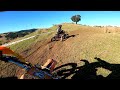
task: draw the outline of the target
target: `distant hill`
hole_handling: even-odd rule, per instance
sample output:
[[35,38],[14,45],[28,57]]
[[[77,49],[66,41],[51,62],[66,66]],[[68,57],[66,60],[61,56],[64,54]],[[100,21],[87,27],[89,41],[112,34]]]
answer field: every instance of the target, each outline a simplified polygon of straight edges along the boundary
[[9,32],[0,34],[0,45],[4,44],[5,43],[9,42],[14,39],[20,37],[24,37],[24,36],[34,32],[38,29],[29,29],[27,30],[22,30],[15,32]]

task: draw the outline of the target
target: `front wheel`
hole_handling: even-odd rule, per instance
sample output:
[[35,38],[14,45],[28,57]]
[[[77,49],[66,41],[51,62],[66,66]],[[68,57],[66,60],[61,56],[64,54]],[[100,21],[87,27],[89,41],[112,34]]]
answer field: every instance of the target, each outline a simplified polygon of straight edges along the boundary
[[62,41],[68,38],[70,36],[67,34],[65,34],[61,36],[61,41]]
[[52,42],[56,40],[54,36],[51,40],[51,42]]
[[64,35],[61,36],[61,41],[65,40],[64,39]]

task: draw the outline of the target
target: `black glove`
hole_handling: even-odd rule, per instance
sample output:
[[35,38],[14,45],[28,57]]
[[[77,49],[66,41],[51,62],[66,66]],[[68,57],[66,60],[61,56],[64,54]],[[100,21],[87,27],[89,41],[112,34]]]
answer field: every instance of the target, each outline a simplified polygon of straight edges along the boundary
[[2,51],[0,51],[0,60],[3,61],[8,62],[8,59],[6,58],[7,57],[2,54]]
[[2,55],[2,51],[0,51],[0,60],[1,60],[3,56]]
[[8,62],[9,58],[10,57],[5,56],[2,56],[1,61],[3,61]]

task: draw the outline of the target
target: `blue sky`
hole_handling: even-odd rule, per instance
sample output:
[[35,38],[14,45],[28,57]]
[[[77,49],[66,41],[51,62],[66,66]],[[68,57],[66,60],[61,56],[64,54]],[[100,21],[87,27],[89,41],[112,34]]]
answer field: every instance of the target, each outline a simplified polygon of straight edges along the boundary
[[8,11],[4,12],[0,12],[0,33],[15,31],[23,30],[27,29],[38,28],[48,28],[52,26],[54,25],[52,24],[58,24],[66,22],[70,23],[72,22],[70,18],[72,17],[70,16],[77,15],[81,15],[81,21],[77,23],[79,24],[94,25],[105,25],[120,26],[120,11]]

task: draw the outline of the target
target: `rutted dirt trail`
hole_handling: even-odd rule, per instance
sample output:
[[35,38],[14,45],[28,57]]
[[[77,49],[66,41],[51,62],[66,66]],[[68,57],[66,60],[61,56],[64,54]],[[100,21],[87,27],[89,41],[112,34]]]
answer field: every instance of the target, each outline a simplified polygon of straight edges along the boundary
[[[58,65],[60,65],[64,63],[71,62],[74,58],[76,56],[72,56],[76,54],[73,53],[77,53],[80,51],[76,49],[80,48],[78,47],[80,46],[76,47],[78,48],[74,47],[75,42],[79,42],[79,44],[81,40],[82,41],[81,39],[85,39],[84,38],[83,32],[82,35],[79,30],[75,30],[77,31],[72,31],[72,32],[68,34],[70,35],[75,35],[75,37],[71,37],[64,41],[63,42],[59,41],[50,42],[49,43],[50,39],[48,39],[44,41],[37,42],[34,46],[31,46],[28,50],[27,52],[27,50],[22,53],[25,58],[26,56],[26,60],[34,64],[38,63],[41,64],[45,63],[47,59],[51,58],[55,59],[58,63]],[[30,52],[32,53],[29,53]]]

